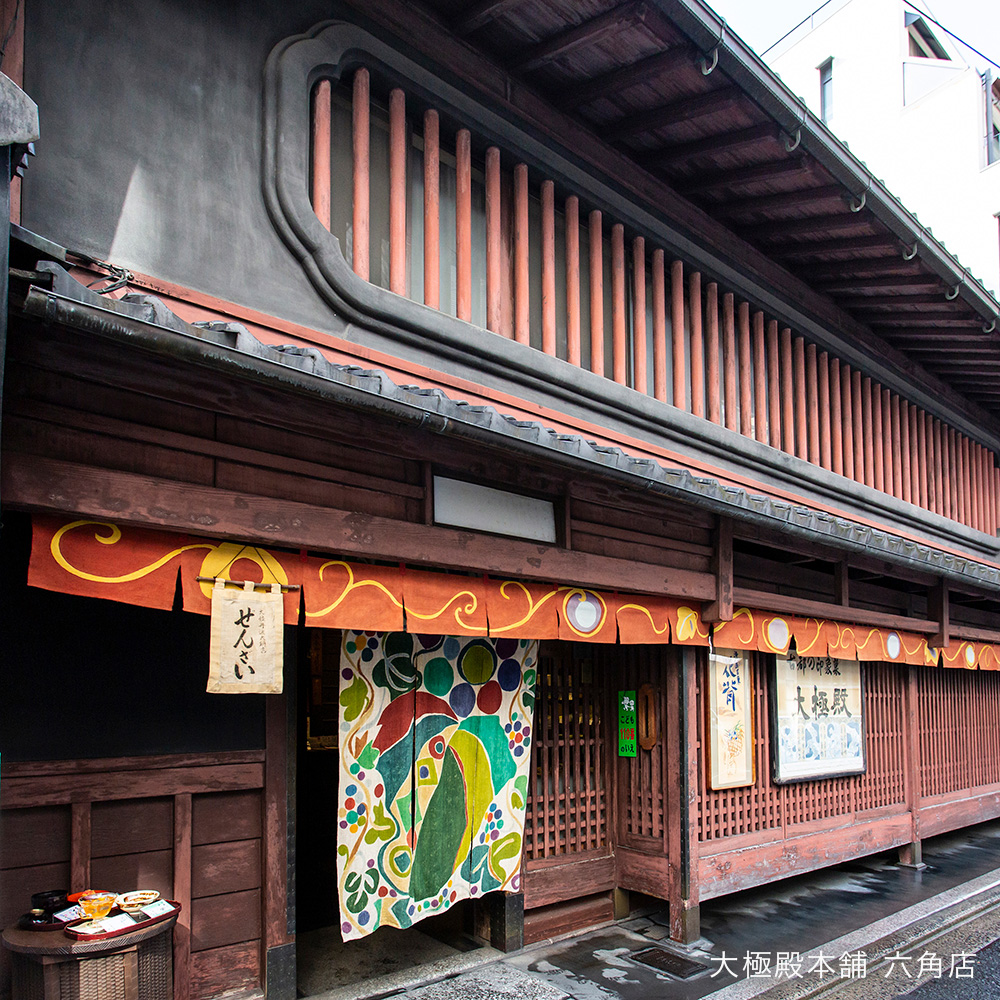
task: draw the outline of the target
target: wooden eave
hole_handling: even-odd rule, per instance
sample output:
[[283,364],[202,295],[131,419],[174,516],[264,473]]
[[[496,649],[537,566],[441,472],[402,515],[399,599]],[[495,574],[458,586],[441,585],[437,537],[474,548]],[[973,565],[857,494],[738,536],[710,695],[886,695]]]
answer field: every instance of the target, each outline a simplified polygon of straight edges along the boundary
[[[630,0],[621,4],[608,0],[424,0],[415,14],[484,60],[484,80],[495,72],[507,91],[536,94],[561,116],[568,116],[658,183],[675,192],[828,301],[847,322],[848,334],[878,355],[892,347],[995,420],[1000,414],[992,366],[983,365],[980,379],[956,380],[944,360],[973,348],[985,360],[1000,360],[1000,305],[882,187],[800,104],[799,121],[776,121],[769,86],[786,104],[795,100],[700,0]],[[365,13],[399,29],[408,16],[394,0]],[[836,165],[816,152],[839,146]],[[923,333],[937,333],[939,349],[930,352]],[[718,25],[714,40],[707,26]]]

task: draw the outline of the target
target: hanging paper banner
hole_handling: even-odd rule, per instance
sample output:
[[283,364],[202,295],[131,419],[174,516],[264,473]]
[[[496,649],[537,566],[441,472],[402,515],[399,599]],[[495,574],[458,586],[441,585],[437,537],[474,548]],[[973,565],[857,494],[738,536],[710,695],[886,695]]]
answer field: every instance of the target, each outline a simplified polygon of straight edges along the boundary
[[720,789],[753,785],[755,781],[753,718],[752,708],[753,704],[748,653],[744,650],[713,648],[709,654],[708,684],[709,696],[709,772],[711,789]]
[[280,587],[276,584],[267,591],[256,590],[250,580],[240,589],[228,588],[220,577],[212,589],[211,611],[209,693],[230,694],[278,694],[282,692],[283,668],[283,609]]
[[838,659],[834,657],[799,657],[793,652],[787,656],[776,656],[773,676],[772,699],[774,779],[777,783],[863,773],[866,767],[861,668],[859,661]]
[[309,558],[304,573],[305,621],[306,625],[330,628],[351,628],[368,631],[401,631],[405,628],[402,591],[402,576],[398,567],[390,567],[355,564],[341,560]]
[[341,738],[338,825],[338,881],[343,940],[363,937],[381,926],[405,927],[447,909],[457,901],[497,890],[519,892],[524,820],[528,784],[537,650],[537,641],[345,631],[342,644],[340,711]]
[[558,635],[557,599],[558,589],[555,585],[534,583],[519,581],[486,579],[486,599],[488,614],[489,634],[496,637],[519,638],[555,639]]

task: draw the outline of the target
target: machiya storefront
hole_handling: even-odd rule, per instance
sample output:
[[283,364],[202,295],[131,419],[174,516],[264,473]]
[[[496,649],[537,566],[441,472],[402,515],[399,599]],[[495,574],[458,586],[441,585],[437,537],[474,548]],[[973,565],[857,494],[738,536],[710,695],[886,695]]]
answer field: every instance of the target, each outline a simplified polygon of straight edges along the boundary
[[[35,516],[30,524],[14,515],[4,574],[16,620],[5,702],[15,720],[4,748],[4,900],[15,909],[46,882],[156,888],[184,907],[175,937],[175,973],[193,996],[210,996],[237,975],[261,983],[294,957],[294,930],[333,924],[357,948],[375,930],[437,921],[508,947],[629,912],[629,891],[669,900],[674,937],[697,935],[697,902],[771,879],[894,847],[918,862],[920,838],[1000,813],[1000,767],[988,736],[996,714],[1000,660],[991,644],[964,642],[937,651],[918,633],[736,607],[729,623],[703,622],[700,602],[604,589],[365,562],[69,516]],[[281,641],[272,678],[256,625],[270,613]],[[229,581],[226,620],[209,626],[216,581]],[[32,720],[43,691],[53,691],[45,733]]]

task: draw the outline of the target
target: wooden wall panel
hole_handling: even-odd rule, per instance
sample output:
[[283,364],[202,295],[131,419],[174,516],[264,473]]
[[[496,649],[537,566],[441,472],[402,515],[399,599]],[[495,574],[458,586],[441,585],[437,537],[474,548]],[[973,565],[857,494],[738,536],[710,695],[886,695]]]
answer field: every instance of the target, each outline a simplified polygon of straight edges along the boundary
[[255,987],[261,981],[260,949],[256,942],[250,941],[193,953],[191,960],[191,992],[193,997],[208,997],[222,993]]
[[195,898],[260,888],[261,884],[261,841],[257,839],[195,846],[192,852],[192,896]]
[[221,792],[209,795],[197,795],[193,797],[192,844],[198,845],[259,838],[261,833],[261,812],[260,793],[256,791],[240,791],[236,792]]
[[64,862],[68,862],[70,855],[70,809],[64,805],[0,811],[0,843],[3,852],[0,858],[0,869],[15,868]]
[[191,913],[191,951],[196,952],[259,939],[261,935],[261,894],[259,889],[192,900]]
[[96,888],[104,888],[119,892],[135,889],[155,889],[165,897],[170,899],[173,882],[173,853],[172,849],[94,858],[91,863],[91,884]]
[[96,858],[133,853],[171,849],[173,836],[173,798],[163,797],[146,799],[139,801],[131,800],[94,803],[91,812],[91,856]]

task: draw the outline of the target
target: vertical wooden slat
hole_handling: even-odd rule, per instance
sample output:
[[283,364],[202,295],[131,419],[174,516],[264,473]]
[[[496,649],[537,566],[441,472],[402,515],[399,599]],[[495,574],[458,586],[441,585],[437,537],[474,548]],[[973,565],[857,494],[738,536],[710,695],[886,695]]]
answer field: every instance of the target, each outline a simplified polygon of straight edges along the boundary
[[895,463],[899,471],[900,481],[900,494],[902,499],[907,502],[911,502],[911,490],[912,474],[911,470],[912,456],[909,433],[909,418],[908,403],[894,394],[893,399],[893,424],[892,429],[894,442],[898,441],[900,450],[899,461]]
[[992,535],[997,536],[1000,532],[1000,469],[994,466],[992,470],[993,474],[993,499],[992,504],[993,524]]
[[738,429],[737,408],[737,364],[734,307],[734,297],[732,293],[726,293],[723,298],[723,366],[725,426],[734,431]]
[[554,181],[546,180],[542,182],[540,194],[542,239],[541,268],[542,346],[543,352],[551,356],[556,356],[556,312],[555,289],[555,232]]
[[932,509],[933,501],[933,489],[930,477],[928,458],[927,423],[928,414],[920,409],[917,413],[917,431],[918,449],[917,453],[918,467],[918,482],[920,506],[928,510]]
[[842,402],[840,360],[835,357],[831,357],[829,363],[830,376],[829,381],[832,471],[839,475],[844,475],[844,456],[843,423],[841,409]]
[[502,235],[501,194],[501,174],[500,151],[497,147],[488,147],[485,157],[485,210],[486,232],[486,328],[495,333],[500,333],[502,329],[502,271],[505,260]]
[[780,350],[781,373],[782,425],[782,450],[791,455],[795,455],[795,433],[794,392],[792,336],[790,328],[781,329]]
[[800,335],[793,338],[793,372],[795,423],[795,453],[799,458],[808,459],[808,422],[806,400],[806,384],[804,350],[804,340]]
[[768,425],[766,359],[764,332],[764,314],[758,310],[753,317],[753,373],[754,393],[755,439],[766,444],[770,442],[770,431]]
[[886,492],[898,497],[900,496],[896,466],[899,459],[898,443],[895,439],[892,428],[892,406],[890,389],[881,389],[882,403],[882,435],[884,466],[884,480]]
[[883,440],[882,390],[878,383],[873,383],[871,387],[871,396],[872,424],[869,433],[873,440],[874,462],[874,487],[878,490],[887,492],[885,482],[885,461]]
[[820,452],[820,466],[828,471],[832,471],[832,434],[830,380],[830,360],[827,351],[821,351],[818,356],[817,386],[818,392],[818,428]]
[[424,303],[433,308],[439,308],[440,304],[440,156],[439,115],[434,109],[428,109],[424,116]]
[[680,409],[686,409],[686,362],[684,313],[683,263],[676,259],[671,265],[671,316],[672,332],[673,393],[672,404]]
[[652,255],[651,267],[652,283],[653,362],[654,398],[663,401],[667,401],[666,358],[666,309],[665,286],[665,257],[663,249],[655,249]]
[[71,803],[70,876],[71,892],[89,888],[91,883],[91,855],[92,851],[91,832],[91,804],[88,800]]
[[782,448],[781,415],[780,366],[778,328],[778,322],[772,319],[767,323],[765,348],[768,407],[768,434],[770,445],[778,449]]
[[567,359],[572,365],[580,366],[582,362],[581,349],[580,257],[579,250],[579,199],[575,196],[568,196],[565,203],[566,294],[567,302]]
[[753,437],[752,387],[752,369],[750,331],[749,302],[740,301],[737,312],[737,323],[739,379],[740,431],[744,436]]
[[191,960],[191,896],[192,874],[192,794],[182,793],[174,796],[173,837],[173,899],[182,906],[173,933],[173,951],[174,995],[180,1000],[190,996]]
[[705,418],[705,361],[702,321],[702,293],[700,272],[691,272],[689,280],[690,353],[691,383],[691,411],[694,415]]
[[841,364],[841,399],[842,431],[844,458],[844,475],[849,478],[855,478],[855,466],[853,416],[853,405],[851,387],[851,368],[846,364]]
[[604,376],[604,314],[602,213],[598,210],[592,210],[589,215],[590,312],[591,356],[590,370],[600,376]]
[[910,462],[910,483],[911,503],[926,506],[926,498],[921,504],[921,470],[918,425],[919,417],[916,405],[909,405]]
[[633,239],[632,253],[633,273],[633,313],[632,318],[633,340],[633,384],[636,390],[643,393],[648,393],[647,348],[645,246],[644,237],[638,236]]
[[977,530],[982,530],[982,487],[981,480],[980,447],[978,443],[970,442],[970,448],[972,479],[973,513],[973,527]]
[[964,524],[969,524],[969,504],[968,491],[966,486],[967,454],[967,439],[960,433],[956,432],[956,455],[959,509],[959,521]]
[[862,408],[864,480],[865,486],[874,487],[874,473],[873,409],[871,377],[865,376],[862,380],[862,390],[861,394]]
[[996,479],[992,451],[986,451],[985,458],[987,485],[987,505],[988,515],[987,530],[992,536],[996,536],[997,530]]
[[945,515],[944,476],[944,462],[942,436],[942,426],[940,420],[935,419],[933,423],[934,449],[934,476],[936,504],[935,508],[938,515]]
[[862,376],[860,371],[854,370],[851,374],[851,387],[854,457],[854,480],[859,483],[864,483],[864,434],[862,414],[862,394],[861,390]]
[[716,282],[710,282],[706,287],[706,368],[707,390],[707,415],[709,420],[717,424],[721,423],[720,346],[719,335],[718,287]]
[[390,91],[389,105],[390,140],[389,159],[390,270],[389,285],[391,292],[402,295],[406,295],[406,144],[405,94],[399,87]]
[[327,230],[331,228],[331,121],[332,95],[330,79],[323,79],[316,84],[313,102],[311,155],[312,176],[311,181],[312,203],[316,215]]
[[820,423],[817,348],[815,344],[809,344],[806,348],[805,367],[806,411],[807,415],[808,445],[808,460],[814,464],[820,464]]
[[354,272],[365,280],[369,280],[370,215],[370,158],[369,154],[370,134],[370,81],[368,69],[360,68],[355,73],[353,84],[352,123],[353,161],[352,255]]
[[612,226],[611,239],[612,261],[612,377],[615,382],[622,385],[627,384],[627,341],[626,326],[624,228],[622,224],[617,223]]
[[959,501],[958,470],[959,466],[957,438],[955,428],[947,427],[948,451],[949,489],[951,508],[951,518],[957,521],[961,520]]
[[514,171],[514,339],[521,344],[529,344],[530,305],[529,276],[529,210],[528,169],[526,164],[516,164]]
[[[456,136],[456,313],[459,320],[471,321],[472,284],[471,273],[471,133],[466,129],[460,129]],[[494,204],[499,205],[498,193]]]

